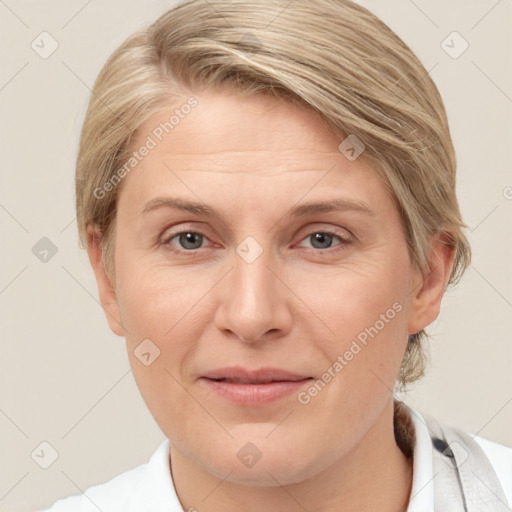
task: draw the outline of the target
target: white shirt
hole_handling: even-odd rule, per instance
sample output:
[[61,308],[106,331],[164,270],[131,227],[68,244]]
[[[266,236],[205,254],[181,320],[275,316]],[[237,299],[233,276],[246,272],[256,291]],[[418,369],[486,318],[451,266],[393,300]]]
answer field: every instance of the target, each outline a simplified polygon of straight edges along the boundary
[[[148,462],[125,472],[104,483],[89,487],[83,494],[70,496],[56,501],[51,507],[38,512],[98,512],[98,508],[103,512],[183,512],[172,479],[169,458],[169,443],[167,439],[161,443]],[[429,432],[423,417],[416,411],[412,410],[412,418],[415,431],[414,459],[413,464],[413,478],[411,496],[407,512],[434,512],[434,481],[432,457],[432,444]],[[488,457],[498,476],[510,505],[512,503],[512,448],[494,442],[477,436],[475,439]]]

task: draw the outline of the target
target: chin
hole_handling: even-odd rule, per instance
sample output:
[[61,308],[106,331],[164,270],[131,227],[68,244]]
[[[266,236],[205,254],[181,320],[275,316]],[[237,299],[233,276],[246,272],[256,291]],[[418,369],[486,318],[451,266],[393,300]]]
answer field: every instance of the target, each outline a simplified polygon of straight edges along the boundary
[[[275,456],[267,457],[265,461],[262,459],[255,465],[251,468],[247,468],[237,463],[233,464],[232,459],[221,465],[214,468],[207,469],[216,476],[228,482],[256,487],[273,487],[281,485],[285,485],[298,484],[313,475],[307,474],[311,471],[310,467],[297,467],[297,456],[291,453],[286,458],[277,460]],[[300,466],[304,465],[304,459],[302,459]],[[293,460],[293,464],[289,463]]]
[[298,483],[313,475],[315,466],[319,471],[320,462],[317,455],[304,449],[309,447],[307,439],[293,441],[283,430],[280,437],[275,431],[267,438],[269,431],[267,425],[259,430],[254,428],[254,423],[250,429],[248,424],[238,430],[229,443],[212,443],[207,461],[202,460],[206,469],[216,476],[230,482],[253,486],[273,486]]

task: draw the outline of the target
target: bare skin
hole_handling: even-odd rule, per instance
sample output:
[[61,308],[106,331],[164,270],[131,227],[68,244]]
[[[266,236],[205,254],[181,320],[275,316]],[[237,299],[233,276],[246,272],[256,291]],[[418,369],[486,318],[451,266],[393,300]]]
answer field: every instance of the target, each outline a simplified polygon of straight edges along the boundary
[[[431,271],[423,275],[410,261],[399,215],[381,180],[361,157],[351,162],[337,149],[340,142],[311,112],[263,96],[243,97],[227,88],[194,93],[199,103],[122,181],[116,220],[115,247],[115,282],[109,282],[102,263],[97,231],[90,227],[89,254],[111,330],[126,339],[133,374],[149,409],[171,443],[170,456],[174,483],[183,508],[202,512],[334,510],[396,512],[407,508],[413,469],[396,444],[393,433],[393,389],[409,336],[435,321],[453,263],[453,250],[439,240],[432,240]],[[249,369],[276,367],[312,378],[299,389],[310,401],[299,401],[298,391],[263,405],[234,403],[210,388],[201,377],[210,370],[236,365]],[[285,216],[295,206],[341,198],[366,204],[372,213],[351,209],[311,213],[299,217]],[[212,217],[164,206],[141,213],[152,199],[169,196],[208,205],[218,213]],[[379,331],[337,372],[332,365],[352,347],[359,334],[372,325]],[[158,124],[168,119],[176,105],[169,106],[169,111],[155,115],[140,128],[132,147],[140,147]],[[145,338],[159,348],[160,356],[146,367],[133,352]],[[251,468],[236,455],[251,442],[262,456]],[[236,250],[248,235],[254,239],[248,251],[262,251],[250,264]],[[331,378],[319,393],[310,392],[311,385],[330,370]]]

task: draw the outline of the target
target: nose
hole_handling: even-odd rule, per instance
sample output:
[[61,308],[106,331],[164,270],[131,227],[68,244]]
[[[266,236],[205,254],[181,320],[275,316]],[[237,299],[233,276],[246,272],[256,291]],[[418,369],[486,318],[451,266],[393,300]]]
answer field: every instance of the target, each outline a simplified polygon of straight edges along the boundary
[[244,252],[235,253],[233,259],[233,267],[217,290],[218,296],[218,303],[215,315],[215,326],[226,335],[238,338],[245,343],[254,343],[277,338],[285,335],[291,329],[292,319],[290,294],[282,280],[282,272],[271,256],[270,251],[264,251],[253,261],[244,257]]

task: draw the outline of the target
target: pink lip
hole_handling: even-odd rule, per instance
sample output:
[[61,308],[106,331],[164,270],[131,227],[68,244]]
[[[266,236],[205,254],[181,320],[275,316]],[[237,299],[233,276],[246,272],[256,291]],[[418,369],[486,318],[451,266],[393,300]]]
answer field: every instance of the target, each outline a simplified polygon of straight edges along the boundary
[[215,370],[206,373],[200,379],[208,388],[223,397],[240,405],[250,406],[267,404],[298,391],[307,382],[313,378],[297,374],[279,368],[264,368],[257,370],[249,370],[239,367],[229,367]]

